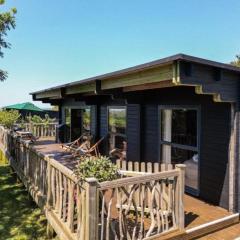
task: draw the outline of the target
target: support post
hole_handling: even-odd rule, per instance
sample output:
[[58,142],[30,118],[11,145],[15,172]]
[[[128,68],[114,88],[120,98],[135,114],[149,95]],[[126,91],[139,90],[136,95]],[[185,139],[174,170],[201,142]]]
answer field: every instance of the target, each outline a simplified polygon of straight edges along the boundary
[[51,168],[50,159],[48,156],[47,167],[47,202],[46,207],[47,205],[47,210],[51,209],[50,208],[51,198]]
[[98,238],[98,232],[99,204],[99,196],[97,186],[98,184],[97,179],[93,178],[87,178],[86,181],[85,185],[86,195],[86,240],[97,240]]
[[179,207],[178,212],[178,217],[179,217],[178,221],[180,230],[183,230],[184,228],[185,223],[184,206],[184,201],[185,183],[185,173],[186,165],[182,164],[178,164],[174,167],[180,172],[178,184],[179,184],[178,190],[179,192],[179,199],[178,197],[179,202],[178,207]]

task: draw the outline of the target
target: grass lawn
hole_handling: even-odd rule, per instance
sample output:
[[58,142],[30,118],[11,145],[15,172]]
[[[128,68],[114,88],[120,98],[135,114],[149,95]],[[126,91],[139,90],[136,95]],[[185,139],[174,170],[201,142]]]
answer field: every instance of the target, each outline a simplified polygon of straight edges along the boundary
[[19,240],[24,240],[47,239],[46,234],[46,227],[47,223],[45,217],[31,199],[28,194],[24,187],[21,183],[17,183],[16,178],[10,172],[10,167],[3,158],[0,152],[0,240],[6,240],[10,239]]

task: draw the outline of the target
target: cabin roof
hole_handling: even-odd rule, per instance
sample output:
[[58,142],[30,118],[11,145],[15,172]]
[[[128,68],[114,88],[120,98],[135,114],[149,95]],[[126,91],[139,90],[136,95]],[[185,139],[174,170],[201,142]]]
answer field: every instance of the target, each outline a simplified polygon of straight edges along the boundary
[[240,68],[232,65],[200,58],[180,53],[175,55],[160,59],[146,63],[131,67],[116,71],[105,74],[100,75],[88,78],[57,86],[30,93],[31,95],[35,95],[37,94],[60,89],[68,87],[72,87],[76,85],[79,85],[93,82],[97,80],[101,80],[100,81],[109,79],[115,77],[119,77],[127,74],[131,74],[140,71],[151,69],[153,68],[162,66],[176,61],[182,61],[196,63],[204,65],[222,69],[232,71],[238,73],[240,73]]

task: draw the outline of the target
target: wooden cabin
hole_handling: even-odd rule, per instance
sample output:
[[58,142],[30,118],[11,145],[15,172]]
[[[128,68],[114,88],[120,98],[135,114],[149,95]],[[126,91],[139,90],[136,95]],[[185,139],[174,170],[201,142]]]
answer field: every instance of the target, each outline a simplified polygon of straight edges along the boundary
[[113,162],[119,155],[127,161],[152,162],[177,164],[182,163],[186,164],[186,176],[185,180],[186,192],[207,201],[218,205],[234,212],[240,212],[240,158],[239,154],[240,102],[240,68],[229,65],[182,54],[178,54],[173,56],[114,72],[31,93],[34,100],[59,106],[59,123],[65,125],[64,138],[59,139],[66,142],[76,139],[84,132],[90,132],[96,140],[107,135],[101,147],[102,154],[111,155]]

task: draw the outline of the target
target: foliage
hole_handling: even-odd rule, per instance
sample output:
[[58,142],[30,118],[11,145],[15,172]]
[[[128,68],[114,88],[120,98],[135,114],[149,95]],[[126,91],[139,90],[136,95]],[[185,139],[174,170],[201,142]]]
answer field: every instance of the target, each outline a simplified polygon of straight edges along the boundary
[[[6,12],[0,13],[0,57],[4,57],[3,48],[10,48],[11,44],[6,41],[5,37],[7,36],[7,32],[16,26],[15,21],[15,16],[17,12],[16,8],[13,8]],[[7,77],[7,72],[0,69],[0,81],[4,81]],[[3,5],[5,1],[4,0],[0,0],[0,5]]]
[[83,127],[85,130],[89,130],[90,128],[90,109],[86,109],[82,110],[82,117]]
[[0,124],[8,128],[11,128],[17,121],[20,117],[20,115],[18,111],[16,110],[9,110],[11,111],[6,110],[2,110],[1,112],[0,110]]
[[236,59],[235,60],[230,63],[235,66],[240,67],[240,55],[236,55]]
[[125,128],[126,126],[126,113],[125,109],[110,109],[109,112],[109,123],[110,129],[112,129],[116,127],[119,128]]
[[45,114],[45,118],[41,118],[40,116],[36,115],[31,116],[31,115],[26,117],[26,121],[29,123],[40,123],[44,124],[48,125],[47,124],[56,122],[56,119],[54,118],[50,118],[48,114]]
[[89,157],[82,157],[79,162],[74,171],[75,175],[77,176],[80,181],[84,181],[87,178],[93,177],[97,179],[100,182],[106,181],[110,181],[118,178],[119,176],[119,172],[117,166],[111,162],[111,161],[108,157],[104,156],[96,157],[91,156]]

